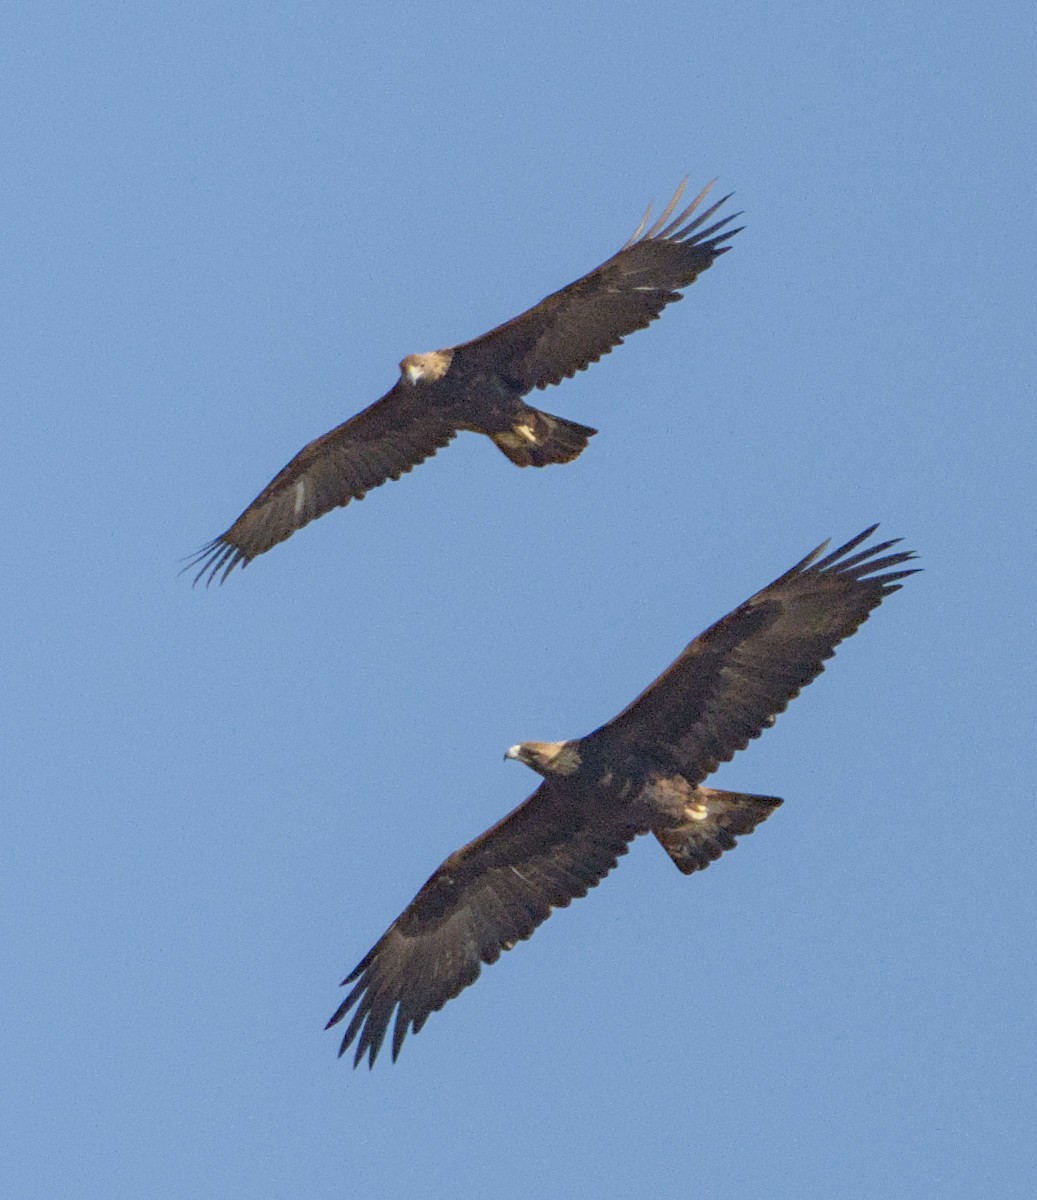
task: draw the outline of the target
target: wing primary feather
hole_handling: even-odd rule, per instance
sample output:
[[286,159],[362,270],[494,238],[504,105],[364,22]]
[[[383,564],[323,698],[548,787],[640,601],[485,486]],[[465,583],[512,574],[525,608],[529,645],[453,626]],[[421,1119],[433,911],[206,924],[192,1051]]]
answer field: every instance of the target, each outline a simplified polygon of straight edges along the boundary
[[861,550],[851,557],[839,558],[839,569],[844,570],[875,555],[880,554],[898,543],[903,539],[895,538]]
[[[396,1062],[408,1031],[408,1027],[411,1023],[410,1019],[406,1018],[401,1004],[397,1014],[393,1033],[392,1048],[392,1062]],[[373,1067],[373,1059],[371,1064]]]
[[[866,529],[843,545],[830,553],[822,560],[814,564],[814,570],[824,570],[832,563],[858,546],[875,532],[879,526],[877,522]],[[824,551],[830,543],[830,539],[826,539],[805,562],[809,561]]]
[[223,534],[191,556],[178,574],[183,574],[197,566],[200,568],[192,580],[192,587],[196,586],[203,576],[207,576],[205,583],[206,589],[210,586],[223,567],[220,583],[224,581],[232,570],[241,562],[243,568],[248,565],[249,557],[239,548],[225,541]]
[[[219,582],[221,586],[224,583],[231,572],[240,562],[243,570],[247,566],[250,560],[244,552],[235,547],[235,553],[230,555],[226,565],[220,575]],[[211,577],[206,585],[211,582]]]
[[[852,572],[862,579],[887,567],[896,565],[913,557],[911,552],[903,551],[872,560],[868,555],[862,553],[854,556],[843,564],[839,564],[840,571]],[[876,548],[876,553],[880,552]]]
[[820,555],[824,553],[830,544],[831,539],[826,539],[813,550],[776,579],[770,586],[772,587],[779,583],[787,581],[800,574],[812,566]]
[[[680,230],[681,239],[685,239],[698,230],[697,240],[703,240],[718,228],[742,215],[741,211],[737,211],[728,215],[710,229],[702,230],[701,228],[734,193],[728,193],[713,204],[692,221]],[[684,219],[692,210],[688,209],[674,225],[678,227],[683,223]]]
[[836,550],[808,567],[811,574],[851,575],[855,580],[886,584],[918,572],[919,568],[913,568],[905,571],[888,573],[879,579],[871,580],[876,573],[914,559],[916,555],[911,551],[901,551],[891,554],[883,553],[902,542],[900,538],[889,539],[858,551],[856,554],[849,554],[879,527],[876,523]]
[[643,216],[637,227],[626,243],[620,248],[620,253],[636,243],[641,237],[643,232],[646,228],[652,212],[652,205],[650,202]]
[[[686,176],[677,189],[674,195],[653,225],[643,236],[648,239],[658,236],[660,230],[670,219],[687,186],[689,176]],[[713,185],[714,180],[710,182],[699,196],[685,211],[686,214],[692,210]]]
[[[723,239],[733,237],[745,227],[743,226],[725,231],[718,236],[714,236],[732,221],[742,214],[736,211],[708,228],[697,233],[694,238],[690,238],[690,229],[675,236],[675,240],[686,241],[695,246],[712,246]],[[716,248],[716,253],[725,253],[732,247],[726,246]]]
[[[360,1031],[361,1027],[366,1021],[372,1001],[368,1000],[366,1004],[362,1004],[353,1015],[352,1019],[343,1037],[338,1056],[342,1057]],[[364,1047],[362,1042],[356,1049],[353,1065],[355,1069],[362,1056]]]
[[917,573],[920,573],[921,568],[915,568],[897,572],[892,572],[882,577],[884,585],[883,590],[884,594],[891,593],[901,589],[902,584],[894,581],[900,580]]
[[[668,238],[681,228],[716,183],[715,179],[708,183],[696,197],[665,229],[653,231],[654,235],[662,239]],[[690,233],[719,208],[730,197],[730,193],[715,203],[703,213],[684,231],[685,235]],[[739,214],[732,214],[730,219]]]

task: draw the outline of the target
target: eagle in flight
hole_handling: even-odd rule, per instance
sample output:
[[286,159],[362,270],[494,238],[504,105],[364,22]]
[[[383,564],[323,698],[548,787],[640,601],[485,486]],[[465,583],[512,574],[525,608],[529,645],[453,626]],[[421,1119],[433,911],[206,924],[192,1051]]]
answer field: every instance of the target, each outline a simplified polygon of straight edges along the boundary
[[631,333],[648,325],[730,246],[723,244],[740,230],[727,228],[735,213],[707,225],[727,195],[691,220],[712,184],[674,217],[686,185],[686,179],[659,218],[649,227],[651,207],[626,245],[599,267],[512,320],[471,341],[453,347],[405,357],[400,364],[400,379],[384,397],[302,449],[254,500],[229,529],[192,557],[185,569],[199,568],[194,580],[223,581],[238,564],[245,565],[316,518],[411,470],[465,430],[487,435],[517,467],[567,463],[578,457],[597,430],[528,406],[521,398],[535,388],[546,389],[597,361]]
[[569,741],[521,743],[506,752],[544,777],[529,799],[482,835],[447,858],[342,985],[354,985],[327,1025],[328,1029],[349,1017],[339,1055],[356,1040],[355,1067],[366,1054],[372,1067],[395,1014],[391,1053],[395,1061],[409,1028],[420,1032],[428,1017],[476,980],[482,968],[532,934],[554,909],[583,896],[611,870],[636,836],[652,832],[683,874],[705,869],[783,803],[776,797],[720,791],[702,782],[772,723],[794,697],[823,670],[823,664],[914,568],[900,569],[915,554],[892,550],[899,538],[859,549],[877,527],[873,526],[825,557],[826,542],[690,643],[673,664],[617,717],[583,738]]

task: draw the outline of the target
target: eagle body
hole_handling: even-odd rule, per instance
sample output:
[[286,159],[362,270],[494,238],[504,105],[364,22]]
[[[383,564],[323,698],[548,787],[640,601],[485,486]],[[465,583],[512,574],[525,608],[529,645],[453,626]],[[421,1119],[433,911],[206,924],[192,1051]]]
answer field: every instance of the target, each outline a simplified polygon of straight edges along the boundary
[[[524,763],[553,783],[554,805],[578,825],[592,816],[595,821],[612,821],[632,831],[631,838],[651,831],[684,874],[706,867],[724,851],[735,847],[734,835],[748,834],[782,802],[780,798],[722,791],[695,785],[681,771],[666,763],[665,754],[625,751],[617,755],[592,742],[582,753],[580,742],[544,743],[534,742],[512,747],[505,756]],[[580,809],[592,797],[596,812],[586,815]]]
[[730,246],[725,243],[740,230],[728,228],[736,213],[706,224],[728,196],[691,218],[709,191],[709,186],[674,216],[685,187],[683,183],[662,214],[648,229],[649,212],[623,248],[590,273],[549,296],[519,316],[467,343],[406,357],[400,363],[400,379],[381,399],[302,449],[226,531],[199,551],[185,569],[199,567],[194,579],[221,580],[326,512],[363,498],[368,491],[413,469],[463,431],[484,434],[518,467],[568,463],[580,455],[596,429],[543,411],[522,400],[532,391],[555,385],[603,357],[635,330],[646,327]]
[[349,1017],[339,1054],[356,1043],[354,1066],[366,1055],[372,1066],[392,1024],[392,1057],[396,1059],[408,1031],[419,1032],[428,1018],[477,978],[482,968],[531,934],[555,910],[588,893],[616,864],[634,838],[651,832],[684,875],[706,868],[783,803],[778,797],[712,789],[704,781],[763,731],[822,670],[827,659],[915,569],[903,566],[915,556],[887,540],[861,548],[874,531],[874,525],[828,555],[826,542],[693,640],[659,678],[612,720],[580,739],[514,744],[504,757],[524,763],[543,778],[533,795],[485,833],[449,856],[343,983],[353,987],[327,1024],[329,1028]]
[[549,414],[523,402],[520,386],[499,375],[484,370],[467,373],[459,369],[455,380],[444,376],[439,389],[429,387],[428,404],[440,404],[449,415],[451,425],[456,429],[486,435],[517,466],[542,466],[569,462],[579,456],[589,440],[597,431],[591,427]]

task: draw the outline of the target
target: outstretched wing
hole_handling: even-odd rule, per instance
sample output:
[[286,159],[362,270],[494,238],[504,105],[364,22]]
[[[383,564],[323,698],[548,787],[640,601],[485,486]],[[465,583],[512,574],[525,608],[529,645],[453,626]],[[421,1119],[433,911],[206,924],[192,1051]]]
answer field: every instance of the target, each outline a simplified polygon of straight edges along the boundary
[[682,298],[680,293],[730,247],[722,244],[740,230],[724,229],[737,213],[702,228],[729,197],[725,196],[689,222],[713,184],[708,185],[677,217],[672,216],[686,187],[686,179],[657,221],[647,229],[650,209],[627,244],[597,269],[544,299],[538,305],[477,339],[454,348],[454,371],[494,371],[523,394],[534,388],[546,388],[590,365],[622,342],[625,336],[650,324],[668,304]]
[[396,1011],[391,1053],[395,1062],[409,1027],[417,1034],[430,1016],[477,979],[482,963],[492,963],[519,941],[528,938],[556,907],[564,907],[596,885],[626,851],[629,841],[647,828],[632,821],[630,813],[594,805],[592,797],[581,798],[549,779],[522,805],[474,841],[449,857],[427,882],[408,907],[342,984],[356,984],[327,1024],[329,1029],[354,1010],[340,1047],[340,1056],[358,1038],[354,1066],[367,1054],[372,1067]]
[[916,569],[889,570],[915,557],[912,552],[886,553],[899,539],[882,542],[852,554],[878,527],[873,526],[823,558],[827,542],[690,643],[677,660],[618,716],[583,740],[598,743],[598,754],[629,747],[656,753],[696,785],[761,733],[801,690],[818,675],[840,641],[854,633],[877,605]]
[[457,434],[456,426],[443,406],[422,407],[411,399],[412,390],[398,383],[385,397],[305,447],[254,500],[229,529],[192,557],[185,570],[199,567],[194,582],[207,575],[207,584],[219,575],[221,584],[236,566],[246,564],[316,518],[337,507],[362,499],[366,492],[405,473],[447,444]]

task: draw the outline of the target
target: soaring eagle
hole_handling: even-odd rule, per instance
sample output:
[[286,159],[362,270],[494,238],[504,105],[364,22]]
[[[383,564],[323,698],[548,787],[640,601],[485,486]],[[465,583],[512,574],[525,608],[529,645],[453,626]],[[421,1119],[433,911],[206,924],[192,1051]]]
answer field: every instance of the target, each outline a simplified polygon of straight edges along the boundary
[[511,747],[504,757],[521,761],[545,778],[530,798],[481,836],[450,856],[434,873],[409,905],[342,984],[355,984],[328,1023],[330,1029],[354,1010],[341,1043],[340,1056],[357,1039],[354,1067],[366,1053],[372,1066],[396,1011],[391,1053],[395,1061],[409,1028],[419,1032],[431,1014],[477,979],[481,967],[532,934],[556,907],[564,907],[600,882],[636,836],[652,832],[683,874],[706,868],[783,803],[776,797],[722,791],[703,786],[703,781],[760,733],[823,668],[825,660],[914,569],[894,569],[916,556],[907,550],[887,553],[899,538],[857,549],[878,527],[873,526],[823,558],[827,542],[691,642],[673,664],[617,717],[584,738],[560,742],[527,742]]
[[316,518],[411,470],[464,430],[485,434],[518,467],[566,463],[576,459],[597,430],[529,407],[521,398],[532,390],[557,384],[601,358],[631,333],[648,325],[730,246],[722,244],[740,230],[726,228],[736,213],[703,228],[727,196],[690,221],[712,184],[675,217],[686,179],[657,221],[648,228],[651,207],[626,245],[598,268],[545,299],[530,310],[474,340],[453,347],[405,357],[400,364],[400,379],[385,396],[346,422],[307,445],[254,500],[229,529],[196,554],[185,569],[200,567],[194,579],[224,580],[238,564],[245,565]]

